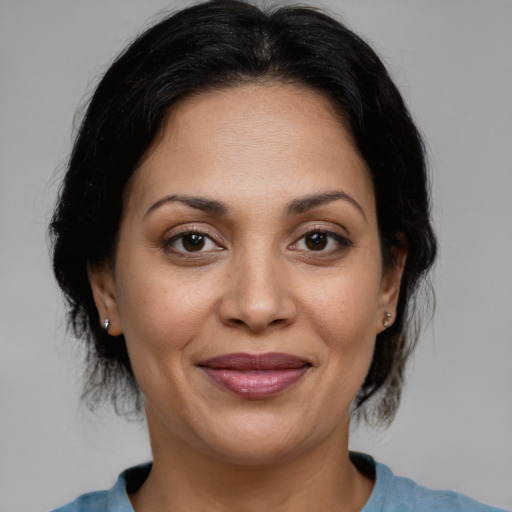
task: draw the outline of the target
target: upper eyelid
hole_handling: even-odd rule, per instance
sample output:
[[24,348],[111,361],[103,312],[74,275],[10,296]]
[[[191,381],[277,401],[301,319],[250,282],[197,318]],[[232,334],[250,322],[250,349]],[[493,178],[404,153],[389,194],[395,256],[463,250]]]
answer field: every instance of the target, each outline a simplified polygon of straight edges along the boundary
[[[318,221],[312,224],[308,223],[302,226],[296,227],[289,231],[288,235],[291,239],[290,243],[295,243],[300,239],[310,233],[319,232],[338,237],[351,241],[351,237],[347,228],[340,224],[329,221]],[[189,233],[194,233],[203,234],[212,239],[215,243],[225,246],[229,244],[228,241],[219,229],[208,224],[195,224],[184,223],[169,229],[162,235],[162,240],[166,242]]]
[[199,226],[182,225],[174,227],[166,231],[162,238],[165,240],[170,240],[190,233],[194,233],[206,235],[217,243],[223,243],[224,239],[218,232],[218,230],[214,233],[213,229],[207,227]]
[[318,231],[326,233],[331,233],[338,236],[345,238],[350,238],[349,230],[342,225],[334,222],[328,221],[323,222],[325,223],[319,222],[305,225],[293,230],[295,237],[303,237],[309,233]]

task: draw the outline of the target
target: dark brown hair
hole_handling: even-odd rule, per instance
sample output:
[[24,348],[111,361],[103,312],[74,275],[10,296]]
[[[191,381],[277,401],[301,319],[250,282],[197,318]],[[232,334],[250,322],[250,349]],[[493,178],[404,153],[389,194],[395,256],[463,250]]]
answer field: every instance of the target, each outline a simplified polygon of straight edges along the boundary
[[91,99],[77,136],[51,225],[54,273],[68,301],[70,321],[76,335],[87,341],[88,361],[85,394],[93,404],[106,394],[117,407],[135,397],[135,409],[142,405],[123,337],[112,338],[101,328],[88,279],[86,267],[113,263],[121,214],[123,189],[158,133],[167,113],[177,102],[190,95],[239,83],[271,79],[308,87],[329,98],[353,136],[360,154],[369,168],[375,191],[381,247],[385,266],[393,263],[397,247],[406,246],[408,252],[394,325],[378,335],[370,370],[354,404],[355,410],[365,412],[363,405],[374,396],[374,418],[390,422],[399,404],[406,362],[417,340],[416,298],[423,278],[435,259],[436,241],[431,225],[428,179],[422,140],[397,89],[379,58],[364,41],[339,22],[312,8],[287,6],[265,12],[246,2],[234,0],[213,0],[190,7],[164,19],[139,36],[114,62],[102,78]]

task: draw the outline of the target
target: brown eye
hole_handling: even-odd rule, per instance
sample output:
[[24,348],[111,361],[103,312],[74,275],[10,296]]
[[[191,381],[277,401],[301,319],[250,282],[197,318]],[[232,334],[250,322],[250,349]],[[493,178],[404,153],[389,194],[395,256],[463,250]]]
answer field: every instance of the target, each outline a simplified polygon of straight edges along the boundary
[[183,248],[187,251],[192,252],[199,251],[204,248],[205,244],[205,238],[204,234],[192,233],[181,236],[181,241]]
[[222,250],[222,247],[217,244],[212,238],[203,232],[189,231],[174,236],[169,239],[164,241],[163,246],[164,250],[172,253],[185,255],[194,253],[198,254],[213,251]]
[[328,234],[319,232],[315,232],[309,234],[305,236],[305,244],[308,249],[313,251],[324,250],[328,243]]
[[330,231],[317,229],[306,233],[290,247],[294,250],[298,250],[306,252],[317,252],[319,256],[322,255],[332,255],[339,251],[343,251],[353,246],[352,241],[345,237],[337,233]]

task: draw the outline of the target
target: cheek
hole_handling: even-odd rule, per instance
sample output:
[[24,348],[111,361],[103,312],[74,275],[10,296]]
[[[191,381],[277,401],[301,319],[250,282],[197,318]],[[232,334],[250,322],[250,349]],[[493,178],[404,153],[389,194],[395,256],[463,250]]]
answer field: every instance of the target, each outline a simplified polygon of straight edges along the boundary
[[375,339],[376,333],[375,319],[379,308],[380,286],[380,276],[379,269],[369,266],[356,272],[342,270],[328,278],[316,281],[322,283],[322,286],[312,284],[303,289],[304,306],[319,333],[323,333],[328,338],[347,345],[361,341],[365,338]]
[[378,312],[380,285],[380,267],[376,265],[366,265],[357,272],[343,272],[343,268],[329,279],[322,280],[323,287],[309,287],[306,303],[308,317],[317,337],[322,340],[322,359],[328,369],[329,380],[325,383],[329,386],[328,400],[333,400],[343,408],[347,408],[357,393],[367,374],[373,357],[376,335],[376,319]]
[[146,265],[144,270],[132,275],[120,273],[119,283],[128,283],[118,288],[118,306],[124,334],[135,374],[139,380],[138,370],[165,371],[163,367],[175,367],[179,365],[180,359],[185,355],[189,344],[204,326],[214,308],[214,298],[211,290],[217,289],[204,283],[199,284],[196,279],[184,279],[170,271],[168,267],[163,269],[152,269]]

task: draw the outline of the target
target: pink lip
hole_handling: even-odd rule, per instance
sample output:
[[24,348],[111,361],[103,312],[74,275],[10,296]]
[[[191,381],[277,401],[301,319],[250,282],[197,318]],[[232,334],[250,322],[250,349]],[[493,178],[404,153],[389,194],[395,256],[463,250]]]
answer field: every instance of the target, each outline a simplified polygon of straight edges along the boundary
[[290,354],[270,353],[255,355],[240,353],[235,353],[211,358],[199,364],[200,368],[219,386],[236,395],[246,398],[267,398],[282,392],[297,382],[307,371],[312,366],[306,361]]

